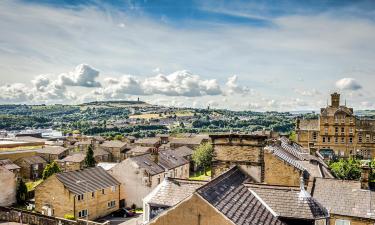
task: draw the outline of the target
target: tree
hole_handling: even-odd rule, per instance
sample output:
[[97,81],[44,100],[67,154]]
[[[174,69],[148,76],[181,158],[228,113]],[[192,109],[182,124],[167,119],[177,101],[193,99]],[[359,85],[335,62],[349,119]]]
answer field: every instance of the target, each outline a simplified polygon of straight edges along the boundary
[[120,140],[120,142],[123,138],[123,135],[115,135],[114,140]]
[[23,204],[26,200],[27,192],[27,188],[25,183],[24,183],[23,179],[20,179],[17,184],[16,193],[16,199],[18,204]]
[[46,165],[45,170],[44,168],[42,176],[43,180],[47,179],[47,178],[56,173],[62,172],[61,171],[61,170],[57,163],[55,161],[51,163]]
[[211,144],[209,143],[203,143],[195,150],[192,156],[192,159],[196,166],[201,167],[203,167],[204,171],[204,174],[207,175],[207,168],[212,165],[211,164],[212,159],[213,155],[213,148]]
[[350,180],[357,180],[360,178],[361,174],[361,165],[360,161],[353,158],[351,158],[347,160],[341,158],[338,162],[334,162],[330,164],[330,168],[334,176],[339,179]]
[[86,156],[84,160],[84,164],[86,168],[93,167],[95,167],[96,162],[94,156],[93,148],[93,144],[90,144],[88,147],[86,154]]

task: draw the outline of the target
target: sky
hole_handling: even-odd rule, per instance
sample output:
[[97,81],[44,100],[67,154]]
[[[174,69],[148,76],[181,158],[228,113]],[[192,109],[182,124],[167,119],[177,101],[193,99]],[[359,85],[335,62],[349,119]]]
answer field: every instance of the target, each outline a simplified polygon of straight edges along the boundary
[[286,0],[271,1],[207,0],[116,0],[110,1],[88,0],[82,1],[74,0],[1,0],[0,5],[0,104],[52,104],[56,103],[71,104],[100,100],[134,100],[138,98],[153,104],[182,107],[221,108],[235,110],[278,111],[316,110],[326,106],[330,93],[336,91],[342,94],[342,101],[357,109],[375,109],[375,1],[316,0],[312,1]]

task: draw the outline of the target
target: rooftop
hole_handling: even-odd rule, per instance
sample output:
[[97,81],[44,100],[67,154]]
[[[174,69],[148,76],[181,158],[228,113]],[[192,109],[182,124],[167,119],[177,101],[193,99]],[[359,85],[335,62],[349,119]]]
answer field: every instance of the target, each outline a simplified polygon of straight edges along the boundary
[[113,177],[102,168],[100,166],[91,168],[80,170],[65,172],[60,173],[56,174],[57,179],[64,184],[65,187],[70,191],[75,194],[83,194],[89,192],[95,191],[119,185],[120,183]]
[[101,145],[102,147],[115,148],[121,148],[126,146],[126,143],[121,141],[115,140],[111,140],[113,141],[104,141]]
[[58,155],[66,151],[67,150],[68,150],[67,148],[59,146],[46,146],[36,151],[39,153],[48,154],[54,154]]

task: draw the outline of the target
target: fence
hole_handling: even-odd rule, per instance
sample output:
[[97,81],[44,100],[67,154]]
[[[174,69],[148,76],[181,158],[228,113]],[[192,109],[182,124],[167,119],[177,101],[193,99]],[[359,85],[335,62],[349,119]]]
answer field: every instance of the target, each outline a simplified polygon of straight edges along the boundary
[[[86,220],[69,220],[62,218],[48,216],[41,214],[13,208],[4,207],[0,207],[0,221],[5,221],[14,222],[32,225],[86,225]],[[88,221],[88,225],[109,225],[109,221],[102,223],[100,223],[92,221]]]

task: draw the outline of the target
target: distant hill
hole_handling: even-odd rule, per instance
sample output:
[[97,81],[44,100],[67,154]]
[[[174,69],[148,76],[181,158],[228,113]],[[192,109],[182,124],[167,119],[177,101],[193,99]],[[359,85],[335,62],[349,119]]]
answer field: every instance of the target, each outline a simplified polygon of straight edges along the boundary
[[119,101],[113,100],[109,101],[96,101],[80,104],[78,105],[82,108],[95,107],[105,108],[112,107],[122,108],[135,107],[145,107],[150,106],[152,105],[148,103],[143,101],[132,101],[126,100],[128,101],[122,100],[117,100]]

